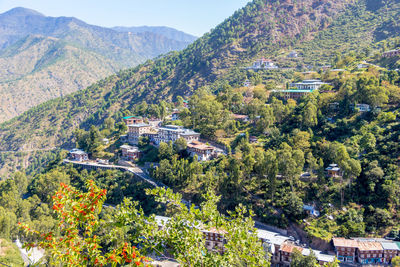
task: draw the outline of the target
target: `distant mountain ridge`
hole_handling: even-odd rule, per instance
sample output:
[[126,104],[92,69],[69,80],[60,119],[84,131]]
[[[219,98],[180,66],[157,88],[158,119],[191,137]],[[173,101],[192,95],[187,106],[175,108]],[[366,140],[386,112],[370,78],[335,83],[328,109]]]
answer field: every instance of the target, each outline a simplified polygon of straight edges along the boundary
[[164,26],[144,26],[130,27],[116,26],[118,27],[114,27],[111,29],[121,32],[141,33],[150,32],[157,34],[163,35],[171,39],[183,42],[194,42],[197,38],[197,37],[186,33],[181,31],[176,30],[176,29]]
[[21,8],[15,8],[0,15],[0,76],[0,122],[4,121],[20,114],[27,109],[50,99],[71,93],[81,89],[100,79],[112,74],[121,69],[135,66],[147,60],[172,51],[183,49],[196,38],[170,28],[165,28],[165,34],[163,34],[163,27],[158,27],[152,31],[152,27],[148,27],[146,31],[127,32],[91,25],[72,17],[48,17],[31,9]]

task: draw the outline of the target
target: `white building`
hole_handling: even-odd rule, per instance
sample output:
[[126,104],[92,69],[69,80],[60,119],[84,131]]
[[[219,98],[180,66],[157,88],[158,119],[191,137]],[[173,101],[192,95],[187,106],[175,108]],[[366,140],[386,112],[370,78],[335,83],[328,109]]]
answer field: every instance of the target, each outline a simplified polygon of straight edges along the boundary
[[184,138],[188,143],[194,141],[198,141],[200,134],[188,129],[183,128],[183,126],[169,125],[166,126],[158,128],[158,132],[157,137],[156,135],[154,139],[155,144],[159,145],[162,142],[167,143],[171,141],[171,142],[175,142],[176,140],[180,138]]
[[207,145],[207,144],[198,141],[194,141],[192,142],[187,144],[187,151],[189,152],[190,156],[195,157],[193,156],[197,155],[198,161],[206,161],[211,159],[215,154],[215,147]]
[[71,159],[75,161],[80,161],[80,162],[84,161],[88,161],[89,160],[88,155],[89,154],[80,149],[74,148],[76,149],[72,149],[69,153]]
[[328,86],[328,83],[325,83],[320,80],[304,80],[301,82],[297,83],[293,83],[289,86],[294,87],[295,87],[299,90],[317,90],[321,88],[321,86],[327,84]]
[[139,138],[145,134],[146,133],[150,133],[152,128],[150,124],[140,123],[138,124],[134,124],[128,125],[128,141],[130,144],[134,144],[137,145],[139,141]]

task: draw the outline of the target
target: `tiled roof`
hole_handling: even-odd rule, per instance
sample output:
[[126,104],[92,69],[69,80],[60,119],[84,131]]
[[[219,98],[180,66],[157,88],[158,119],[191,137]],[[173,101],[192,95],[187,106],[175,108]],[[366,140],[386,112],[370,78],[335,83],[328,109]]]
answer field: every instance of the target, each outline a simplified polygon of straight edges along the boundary
[[284,252],[291,253],[296,249],[301,252],[303,251],[303,248],[292,245],[292,244],[285,243],[281,246],[280,250]]

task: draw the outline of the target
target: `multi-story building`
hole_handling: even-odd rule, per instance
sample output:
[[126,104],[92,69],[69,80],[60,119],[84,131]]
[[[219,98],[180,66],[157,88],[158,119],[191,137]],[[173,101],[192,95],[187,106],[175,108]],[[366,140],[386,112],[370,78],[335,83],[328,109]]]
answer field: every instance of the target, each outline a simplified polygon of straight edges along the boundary
[[355,263],[356,261],[356,251],[359,245],[357,241],[355,240],[348,239],[342,238],[333,238],[333,244],[335,248],[336,256],[339,261],[345,263]]
[[215,148],[216,147],[210,146],[208,145],[199,141],[193,141],[187,144],[187,150],[192,157],[194,157],[196,154],[197,156],[198,161],[205,161],[209,160],[214,156]]
[[144,123],[144,119],[142,117],[136,116],[126,116],[128,117],[124,117],[123,119],[126,125],[139,124]]
[[273,61],[268,59],[262,58],[257,60],[256,60],[250,68],[251,69],[276,69],[278,68]]
[[128,142],[131,144],[137,145],[139,141],[139,138],[145,134],[146,133],[150,133],[152,129],[151,125],[142,123],[138,123],[140,124],[132,124],[128,125]]
[[121,147],[122,153],[122,157],[126,160],[132,161],[138,159],[140,156],[140,152],[139,148],[135,146],[124,145],[122,146]]
[[202,230],[203,234],[205,238],[205,242],[206,248],[210,251],[214,251],[219,253],[222,254],[225,252],[225,248],[226,240],[224,236],[227,232],[223,231],[213,228],[212,228],[208,230]]
[[359,241],[358,244],[357,250],[357,254],[358,262],[362,264],[383,264],[384,262],[384,250],[380,242],[372,241]]
[[397,243],[393,242],[381,242],[382,247],[384,251],[384,263],[386,264],[390,264],[392,259],[393,258],[400,254],[400,249]]
[[176,140],[180,138],[184,138],[188,143],[194,141],[198,141],[200,134],[188,129],[183,128],[183,126],[169,125],[166,126],[158,128],[158,134],[155,138],[154,142],[158,145],[162,142],[167,143],[171,141],[171,142],[175,142]]
[[71,159],[76,161],[80,161],[80,162],[89,160],[88,153],[80,149],[74,148],[76,149],[72,149],[69,153],[69,155]]

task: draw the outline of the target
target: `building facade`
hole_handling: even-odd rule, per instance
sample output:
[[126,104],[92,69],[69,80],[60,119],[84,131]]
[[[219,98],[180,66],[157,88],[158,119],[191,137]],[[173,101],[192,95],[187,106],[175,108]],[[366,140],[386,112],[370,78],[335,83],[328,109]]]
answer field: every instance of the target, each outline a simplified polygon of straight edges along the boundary
[[322,86],[323,85],[328,85],[328,83],[325,83],[320,80],[304,80],[301,82],[297,83],[293,83],[289,86],[292,87],[296,87],[298,91],[299,90],[310,90],[314,91],[315,90],[319,90]]
[[72,149],[69,153],[69,156],[72,160],[81,162],[83,161],[87,161],[89,160],[88,153],[80,149],[74,148],[76,149]]
[[122,158],[129,161],[133,161],[140,158],[140,152],[139,148],[135,146],[123,145],[122,147],[121,145],[122,157]]
[[194,141],[198,141],[200,136],[200,134],[188,129],[183,128],[183,126],[169,125],[166,126],[158,128],[158,133],[154,141],[156,145],[158,145],[162,142],[167,143],[171,141],[171,142],[175,142],[176,140],[180,138],[184,138],[188,143]]
[[136,116],[126,116],[128,117],[124,117],[123,120],[127,126],[130,125],[135,124],[139,124],[144,123],[144,119],[142,117]]
[[197,156],[198,161],[207,161],[211,159],[215,154],[214,155],[215,149],[215,147],[207,145],[207,144],[197,141],[193,141],[187,144],[187,151],[189,152],[190,156],[194,157],[196,154]]
[[131,144],[137,145],[139,141],[139,138],[145,134],[146,133],[150,133],[152,128],[151,125],[142,123],[138,123],[140,124],[132,124],[128,125],[128,142]]

